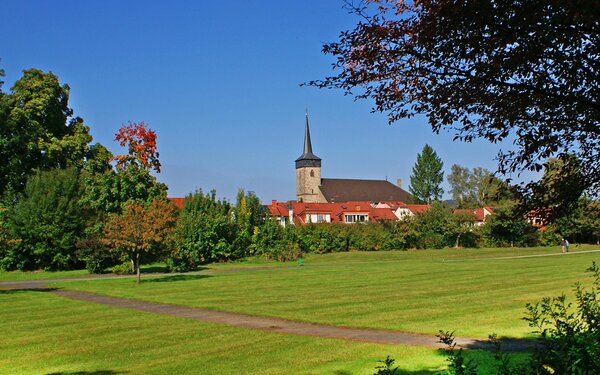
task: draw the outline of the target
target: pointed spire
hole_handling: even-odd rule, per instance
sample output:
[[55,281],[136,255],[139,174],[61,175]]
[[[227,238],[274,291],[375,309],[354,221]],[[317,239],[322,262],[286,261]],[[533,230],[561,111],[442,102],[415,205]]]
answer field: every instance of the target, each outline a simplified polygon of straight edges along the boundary
[[305,133],[303,154],[312,154],[312,147],[310,135],[309,125],[308,116],[308,112],[306,112]]
[[321,159],[312,153],[312,145],[310,135],[309,123],[308,118],[308,111],[306,111],[305,132],[303,153],[296,161],[296,168],[311,166],[312,167],[321,167]]

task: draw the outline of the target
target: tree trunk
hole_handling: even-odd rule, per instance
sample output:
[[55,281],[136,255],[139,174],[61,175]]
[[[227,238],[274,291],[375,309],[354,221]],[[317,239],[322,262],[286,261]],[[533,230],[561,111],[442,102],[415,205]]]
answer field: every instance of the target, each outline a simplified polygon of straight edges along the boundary
[[135,271],[135,264],[133,254],[132,254],[130,258],[131,268],[132,271]]
[[461,235],[461,233],[459,233],[456,238],[455,244],[455,248],[459,248],[460,239]]
[[138,285],[139,287],[140,281],[140,264],[139,257],[139,253],[140,252],[136,253],[136,285]]

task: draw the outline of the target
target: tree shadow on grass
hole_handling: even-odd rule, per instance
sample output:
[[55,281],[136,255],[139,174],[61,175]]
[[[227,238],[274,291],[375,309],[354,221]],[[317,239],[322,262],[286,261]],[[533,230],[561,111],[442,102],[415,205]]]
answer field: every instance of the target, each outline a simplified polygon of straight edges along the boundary
[[0,289],[0,295],[7,294],[5,295],[14,294],[25,292],[50,292],[58,289],[59,288],[43,287],[33,287],[29,288],[25,287],[21,287],[15,286],[17,287],[11,288]]
[[[501,351],[511,353],[521,353],[530,351],[540,344],[535,339],[527,338],[511,338],[501,337],[499,339],[501,346]],[[482,339],[480,340],[476,340],[469,344],[461,345],[459,341],[457,345],[467,350],[479,350],[489,352],[493,352],[495,349],[493,343],[486,339]]]
[[[397,375],[427,375],[440,374],[440,370],[414,370],[416,371],[408,370],[404,370],[400,368],[398,368],[394,374]],[[338,370],[333,373],[336,375],[356,375],[353,372],[345,370]],[[375,366],[373,369],[374,373],[376,371]],[[395,366],[391,367],[394,368]]]
[[[156,273],[168,273],[172,271],[165,265],[150,265],[146,266],[142,265],[141,270],[143,274]],[[193,270],[194,272],[201,271],[209,268],[205,267],[198,267]]]
[[94,371],[86,371],[64,372],[60,372],[48,373],[45,375],[110,375],[123,374],[128,373],[123,371],[105,370],[96,370]]
[[209,275],[199,275],[176,275],[157,277],[142,279],[142,283],[150,283],[171,282],[184,281],[197,280],[205,278],[210,277]]

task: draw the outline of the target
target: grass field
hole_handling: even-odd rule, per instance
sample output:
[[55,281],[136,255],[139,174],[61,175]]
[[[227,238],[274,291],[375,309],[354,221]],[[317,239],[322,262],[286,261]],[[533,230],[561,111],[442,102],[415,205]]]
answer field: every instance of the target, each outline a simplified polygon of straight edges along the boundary
[[[440,329],[455,330],[457,335],[483,337],[493,332],[504,336],[525,337],[530,330],[521,319],[525,303],[562,293],[571,294],[574,282],[588,280],[584,271],[595,260],[600,260],[600,252],[538,257],[560,252],[557,248],[537,249],[477,249],[325,254],[306,257],[304,268],[256,259],[228,264],[212,265],[201,274],[184,276],[145,277],[138,288],[133,279],[78,281],[54,283],[59,287],[151,301],[346,326],[386,328],[433,334]],[[0,291],[0,328],[3,333],[0,343],[0,373],[17,374],[106,374],[131,373],[276,374],[372,374],[377,360],[390,356],[397,359],[403,374],[432,374],[445,366],[444,358],[436,350],[398,345],[381,345],[267,333],[69,300],[40,291]],[[487,363],[491,362],[490,354],[477,352],[470,355],[481,357]],[[27,279],[27,273],[16,278]],[[243,271],[227,272],[235,268]]]
[[292,267],[279,267],[243,272],[214,272],[187,276],[147,277],[140,287],[135,287],[133,280],[107,280],[60,283],[60,287],[141,300],[275,317],[310,322],[347,326],[391,329],[428,334],[436,333],[439,329],[456,330],[457,335],[485,338],[491,333],[509,337],[524,337],[531,331],[523,319],[525,303],[564,293],[570,296],[574,282],[586,278],[585,269],[595,260],[600,258],[600,253],[591,253],[509,259],[496,258],[537,254],[559,254],[559,249],[495,250],[434,250],[405,252],[341,253],[307,257],[304,268]]

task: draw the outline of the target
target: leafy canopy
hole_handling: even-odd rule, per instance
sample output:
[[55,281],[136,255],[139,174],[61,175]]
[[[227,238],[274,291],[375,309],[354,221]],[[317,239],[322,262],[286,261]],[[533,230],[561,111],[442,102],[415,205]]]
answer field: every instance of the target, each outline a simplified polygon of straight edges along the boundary
[[92,140],[89,129],[80,117],[73,117],[73,112],[68,105],[70,89],[67,84],[62,85],[54,74],[50,72],[46,73],[36,69],[24,70],[22,77],[16,81],[8,94],[0,93],[0,194],[10,191],[17,193],[23,191],[28,177],[35,169],[46,170],[54,168],[81,167],[89,157],[89,144]]
[[337,88],[357,98],[372,98],[376,104],[374,110],[387,113],[390,122],[420,114],[426,115],[433,130],[446,129],[455,133],[455,139],[466,141],[483,138],[495,143],[507,139],[512,140],[515,146],[499,155],[499,168],[501,172],[529,169],[541,170],[546,158],[573,152],[581,160],[587,185],[600,191],[600,105],[599,101],[600,73],[600,8],[596,0],[562,1],[558,0],[460,1],[426,0],[418,1],[372,0],[357,3],[346,1],[348,8],[361,18],[355,28],[341,33],[338,41],[324,45],[323,52],[337,58],[333,65],[338,74],[308,83],[321,88]]

